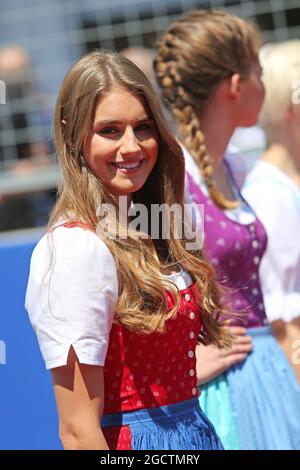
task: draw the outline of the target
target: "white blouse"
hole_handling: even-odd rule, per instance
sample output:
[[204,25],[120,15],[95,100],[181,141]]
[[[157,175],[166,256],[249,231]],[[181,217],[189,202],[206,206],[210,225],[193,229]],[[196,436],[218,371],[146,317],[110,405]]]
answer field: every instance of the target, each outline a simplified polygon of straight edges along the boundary
[[268,162],[259,161],[247,177],[243,195],[250,202],[267,231],[268,239],[267,248],[260,267],[260,278],[264,296],[267,316],[271,322],[280,319],[289,321],[300,315],[300,190],[294,184],[280,169]]
[[[66,365],[70,347],[73,346],[80,363],[103,366],[105,361],[116,302],[118,298],[118,281],[115,260],[104,242],[92,232],[80,227],[69,228],[60,226],[42,238],[35,248],[32,255],[25,304],[32,326],[36,333],[40,347],[47,369]],[[185,289],[193,282],[190,276],[186,271],[182,270],[178,273],[165,277],[174,283],[179,289]]]
[[31,260],[30,271],[25,304],[32,325],[37,335],[39,344],[47,369],[66,365],[70,346],[72,345],[80,362],[86,364],[103,366],[107,351],[109,334],[113,320],[114,308],[118,294],[118,286],[115,262],[105,243],[92,232],[79,227],[74,228],[58,227],[50,234],[44,236],[35,247]]
[[[230,219],[241,224],[250,224],[255,221],[256,217],[252,210],[245,202],[241,196],[239,191],[243,184],[245,179],[246,171],[243,159],[240,156],[239,152],[232,146],[226,151],[225,159],[232,173],[228,172],[229,181],[230,181],[232,189],[236,197],[240,204],[236,209],[224,210],[224,214]],[[193,179],[199,186],[203,194],[208,196],[208,192],[202,176],[197,164],[191,154],[183,147],[183,152],[184,154],[186,171],[191,175]],[[185,204],[191,203],[192,197],[186,193],[185,196]],[[197,226],[201,226],[198,221]]]

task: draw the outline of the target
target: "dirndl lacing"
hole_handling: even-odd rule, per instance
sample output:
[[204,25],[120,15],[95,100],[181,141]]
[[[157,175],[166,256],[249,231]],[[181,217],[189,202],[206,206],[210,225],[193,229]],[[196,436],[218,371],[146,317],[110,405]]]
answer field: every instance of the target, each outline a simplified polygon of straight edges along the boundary
[[126,425],[130,429],[131,449],[136,450],[223,450],[222,445],[212,425],[201,409],[197,398],[182,402],[151,409],[144,409],[131,412],[103,415],[101,425],[105,433],[105,428],[121,428]]

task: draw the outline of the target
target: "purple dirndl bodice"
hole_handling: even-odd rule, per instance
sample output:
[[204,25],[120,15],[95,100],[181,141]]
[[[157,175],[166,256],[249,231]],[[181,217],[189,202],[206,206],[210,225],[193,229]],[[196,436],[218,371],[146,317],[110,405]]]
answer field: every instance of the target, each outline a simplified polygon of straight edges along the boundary
[[268,323],[265,312],[262,292],[259,280],[259,266],[266,247],[267,239],[266,233],[262,224],[256,217],[253,223],[247,224],[242,224],[228,218],[224,212],[220,209],[203,193],[190,174],[186,173],[186,191],[194,203],[204,204],[204,250],[207,257],[214,266],[220,282],[231,290],[229,302],[235,312],[245,312],[242,319],[235,319],[233,323],[249,328],[262,326]]

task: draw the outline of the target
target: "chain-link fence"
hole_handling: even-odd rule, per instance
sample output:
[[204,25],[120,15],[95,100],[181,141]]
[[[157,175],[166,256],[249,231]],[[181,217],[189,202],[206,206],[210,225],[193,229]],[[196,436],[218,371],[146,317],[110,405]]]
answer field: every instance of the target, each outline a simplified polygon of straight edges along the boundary
[[52,110],[60,83],[71,63],[87,50],[98,48],[118,50],[128,47],[136,46],[152,48],[161,32],[179,15],[189,10],[197,8],[221,8],[256,22],[262,31],[265,41],[276,41],[299,37],[300,30],[300,0],[256,0],[214,0],[210,1],[182,0],[73,0],[0,0],[0,84],[0,194],[21,193],[55,187],[57,176],[54,162],[51,129]]

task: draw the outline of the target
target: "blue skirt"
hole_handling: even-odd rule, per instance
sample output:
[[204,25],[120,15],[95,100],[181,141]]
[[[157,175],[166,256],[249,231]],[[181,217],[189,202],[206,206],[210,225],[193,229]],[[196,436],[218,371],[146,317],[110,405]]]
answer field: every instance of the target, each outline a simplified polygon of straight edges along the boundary
[[[227,431],[230,436],[229,427],[231,427],[231,435],[239,437],[235,444],[244,450],[300,450],[300,387],[293,371],[286,357],[280,348],[272,334],[271,327],[251,328],[246,332],[253,337],[253,350],[244,362],[229,369],[223,377],[231,398],[231,406],[232,414],[228,413],[227,422],[228,426]],[[215,419],[208,409],[203,408],[215,426],[219,434],[218,426],[223,423],[223,435],[225,422],[219,417],[223,416],[222,398],[219,397],[214,410]],[[216,389],[215,380],[206,385],[202,402],[208,402],[207,394],[212,396]],[[230,449],[230,442],[223,442],[225,448]],[[222,432],[219,433],[222,439]]]
[[131,448],[134,450],[223,450],[222,445],[212,425],[202,411],[197,398],[191,400],[151,409],[144,409],[131,412],[103,415],[101,423],[102,428],[129,426],[131,435]]
[[201,385],[201,394],[199,398],[199,402],[202,409],[214,425],[216,431],[220,438],[223,445],[226,450],[240,450],[240,443],[237,426],[236,418],[232,404],[232,398],[227,379],[225,374],[221,374],[207,384]]

